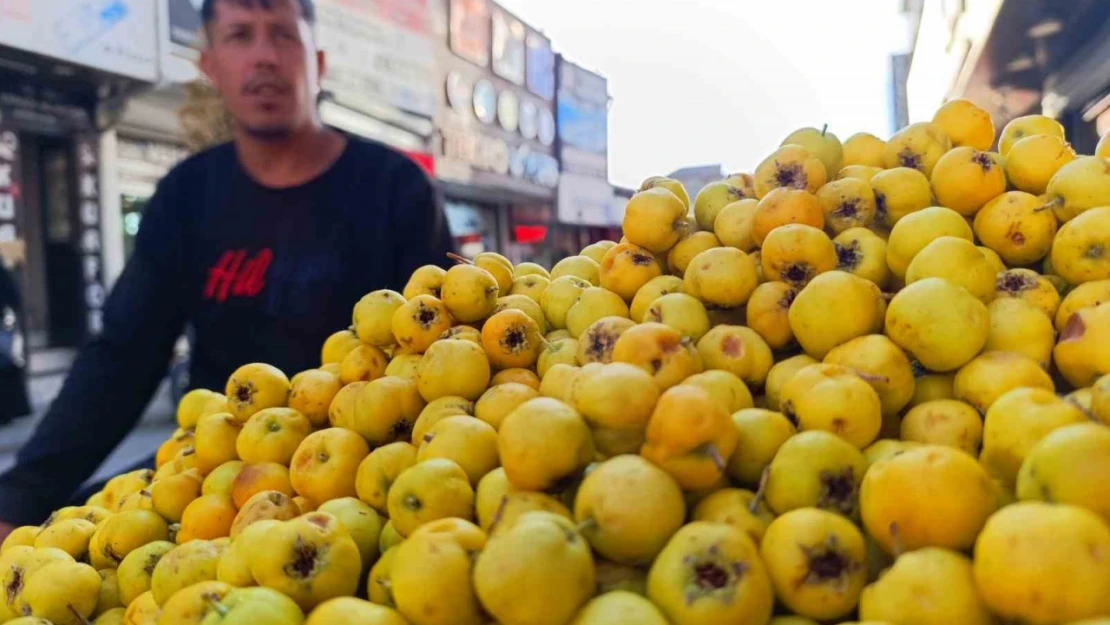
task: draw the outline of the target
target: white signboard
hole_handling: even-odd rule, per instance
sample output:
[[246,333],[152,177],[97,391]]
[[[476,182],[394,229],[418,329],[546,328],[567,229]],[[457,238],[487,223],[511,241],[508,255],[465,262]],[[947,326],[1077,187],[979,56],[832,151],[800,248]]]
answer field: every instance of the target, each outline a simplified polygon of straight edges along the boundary
[[153,81],[157,79],[157,39],[156,4],[153,0],[0,0],[0,43],[42,55],[109,72],[142,80]]
[[320,0],[317,5],[318,31],[321,45],[328,55],[328,71],[323,82],[324,88],[334,93],[336,100],[356,109],[371,110],[384,104],[431,118],[436,111],[438,75],[435,60],[435,44],[430,32],[429,16],[431,0],[384,0],[376,3],[363,0]]
[[557,194],[557,209],[558,221],[562,223],[606,227],[619,225],[623,218],[623,204],[614,202],[613,187],[604,179],[591,176],[564,172],[560,179]]

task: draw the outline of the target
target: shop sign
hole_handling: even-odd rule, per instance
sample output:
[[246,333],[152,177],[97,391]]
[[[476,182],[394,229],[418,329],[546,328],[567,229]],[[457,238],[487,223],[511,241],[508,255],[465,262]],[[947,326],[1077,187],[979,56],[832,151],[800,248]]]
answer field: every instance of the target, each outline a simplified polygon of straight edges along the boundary
[[534,94],[546,100],[552,100],[555,94],[555,57],[548,39],[539,33],[529,32],[527,36],[527,42],[526,81],[528,90]]
[[317,5],[317,26],[321,42],[328,55],[328,71],[323,80],[323,87],[332,92],[336,101],[366,112],[384,104],[431,118],[437,108],[435,44],[430,32],[430,14],[432,10],[432,0],[380,0],[376,2],[361,0],[322,0]]
[[138,140],[120,137],[118,144],[118,155],[123,159],[145,162],[169,170],[189,156],[188,150],[180,146],[169,143],[154,141]]
[[449,17],[449,44],[452,51],[459,56],[481,67],[488,67],[490,60],[490,9],[487,0],[450,0]]
[[525,81],[525,43],[526,31],[523,23],[498,7],[495,7],[492,17],[492,69],[495,74],[517,85],[523,85]]
[[556,188],[559,180],[559,162],[553,156],[533,149],[526,144],[511,147],[508,142],[499,137],[475,132],[465,128],[453,126],[439,129],[442,140],[442,153],[445,160],[451,160],[464,163],[472,169],[515,178],[547,188]]
[[0,0],[0,43],[41,55],[132,78],[153,82],[158,76],[156,3],[152,0]]
[[605,179],[592,176],[565,172],[561,175],[557,195],[557,210],[558,220],[562,223],[593,226],[614,226],[620,224],[622,215],[618,213],[612,186]]
[[87,331],[92,335],[99,334],[103,327],[103,308],[107,293],[103,280],[100,193],[97,149],[98,145],[95,137],[86,135],[78,138],[75,144],[77,169],[80,235],[78,241],[84,285],[84,300],[86,309]]
[[20,157],[19,151],[20,147],[18,135],[14,131],[4,128],[0,119],[0,243],[5,244],[15,242],[18,236],[17,224],[18,210],[20,199],[20,173],[19,169]]

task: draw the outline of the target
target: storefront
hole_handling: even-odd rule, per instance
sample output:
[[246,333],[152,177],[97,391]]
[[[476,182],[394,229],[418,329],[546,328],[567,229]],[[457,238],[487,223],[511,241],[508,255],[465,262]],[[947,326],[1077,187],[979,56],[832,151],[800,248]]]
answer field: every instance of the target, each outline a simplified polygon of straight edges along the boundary
[[447,10],[447,26],[438,54],[440,74],[433,146],[437,176],[446,196],[449,222],[463,253],[471,255],[485,251],[500,251],[515,262],[550,258],[552,253],[549,229],[555,222],[555,202],[560,172],[555,154],[556,130],[554,113],[555,57],[547,39],[494,3],[483,0],[442,0]]
[[105,149],[101,132],[118,120],[122,104],[130,94],[157,80],[157,64],[154,3],[131,0],[82,3],[78,11],[68,0],[37,0],[33,2],[0,3],[0,250],[19,281],[23,297],[24,323],[31,349],[74,346],[102,328],[102,309],[106,295],[104,264],[104,212],[101,182]]
[[573,255],[590,243],[613,237],[613,229],[619,228],[623,215],[623,203],[616,200],[613,189],[608,180],[608,112],[610,99],[605,78],[573,63],[560,56],[558,66],[557,114],[558,146],[561,173],[557,197],[558,239],[555,246],[559,256]]

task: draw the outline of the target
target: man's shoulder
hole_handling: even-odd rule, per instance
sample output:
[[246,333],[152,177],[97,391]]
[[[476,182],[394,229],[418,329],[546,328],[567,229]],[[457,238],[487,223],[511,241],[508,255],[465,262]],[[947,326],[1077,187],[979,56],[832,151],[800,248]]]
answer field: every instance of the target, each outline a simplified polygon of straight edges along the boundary
[[177,184],[192,185],[213,171],[226,171],[229,164],[235,162],[235,149],[233,143],[227,142],[210,147],[189,156],[177,164],[166,174],[164,181],[169,184]]
[[346,134],[348,144],[349,160],[357,171],[361,174],[376,172],[387,180],[399,177],[406,177],[422,181],[429,181],[427,173],[410,157],[394,148],[373,140]]

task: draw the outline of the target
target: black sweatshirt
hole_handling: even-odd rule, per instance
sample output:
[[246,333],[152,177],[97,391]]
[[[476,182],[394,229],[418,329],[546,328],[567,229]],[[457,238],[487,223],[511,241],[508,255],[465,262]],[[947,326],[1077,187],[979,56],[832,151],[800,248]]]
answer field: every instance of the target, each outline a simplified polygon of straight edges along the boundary
[[166,372],[174,344],[188,323],[193,329],[189,386],[223,391],[226,380],[238,366],[252,362],[270,362],[290,375],[319,365],[320,349],[328,335],[350,325],[352,307],[363,294],[380,288],[402,289],[411,271],[424,264],[446,265],[452,243],[438,194],[424,172],[408,158],[381,145],[352,138],[336,163],[314,180],[295,188],[271,189],[256,183],[241,167],[233,144],[216,147],[184,161],[163,179],[145,211],[135,250],[105,304],[103,332],[81,351],[61,391],[32,437],[19,452],[16,466],[0,477],[0,520],[16,524],[36,524],[66,502],[79,485],[91,475],[135,425]]

